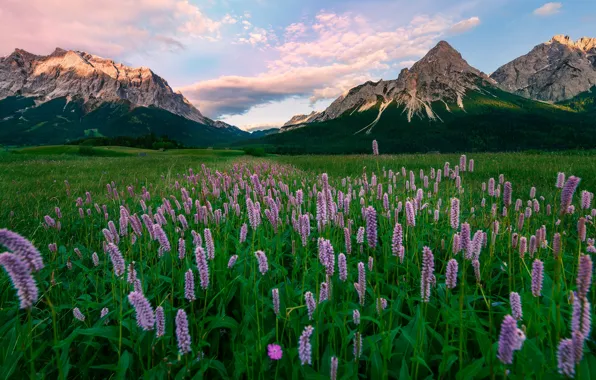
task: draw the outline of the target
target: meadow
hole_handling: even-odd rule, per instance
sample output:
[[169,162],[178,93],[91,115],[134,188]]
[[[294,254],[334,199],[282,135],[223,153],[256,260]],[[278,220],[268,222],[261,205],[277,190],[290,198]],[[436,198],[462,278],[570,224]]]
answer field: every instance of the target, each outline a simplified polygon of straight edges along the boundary
[[596,230],[593,223],[596,155],[578,152],[550,154],[506,153],[499,154],[311,156],[253,158],[236,151],[194,151],[143,152],[128,148],[107,148],[95,157],[83,157],[72,147],[55,147],[0,154],[0,228],[20,234],[40,251],[0,230],[0,261],[6,270],[0,272],[0,378],[140,378],[319,379],[390,378],[395,379],[596,378],[596,345],[590,331],[594,300],[591,278]]

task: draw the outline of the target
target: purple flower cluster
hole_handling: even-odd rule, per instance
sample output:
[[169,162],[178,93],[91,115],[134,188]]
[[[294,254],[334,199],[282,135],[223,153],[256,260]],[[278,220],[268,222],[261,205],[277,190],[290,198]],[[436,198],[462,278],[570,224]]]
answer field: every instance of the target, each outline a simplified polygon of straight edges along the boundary
[[155,315],[151,306],[149,302],[141,292],[133,291],[128,296],[129,301],[135,309],[136,313],[137,325],[146,331],[153,330],[155,323]]
[[510,315],[506,315],[502,323],[500,333],[498,345],[498,352],[497,356],[500,361],[505,364],[513,364],[513,352],[521,349],[526,335],[517,326],[517,321]]
[[457,283],[458,267],[458,262],[454,259],[450,259],[447,265],[445,283],[447,288],[452,289],[456,287]]
[[423,249],[422,263],[421,276],[421,295],[422,301],[426,303],[430,301],[430,291],[431,285],[435,285],[436,281],[434,273],[434,256],[432,252],[426,245]]
[[189,331],[188,321],[186,311],[179,309],[175,318],[176,330],[176,335],[180,354],[184,355],[191,352],[191,337]]
[[113,264],[114,274],[118,277],[122,276],[125,272],[125,263],[121,253],[117,246],[113,243],[109,243],[107,248],[109,253],[112,264]]
[[209,270],[205,251],[201,246],[197,246],[195,250],[195,255],[196,263],[199,273],[200,281],[200,285],[203,290],[206,290],[209,286]]
[[3,266],[11,279],[13,285],[17,291],[20,302],[20,309],[30,308],[38,299],[38,288],[27,264],[14,254],[6,252],[1,254],[0,255],[0,265]]
[[532,277],[531,286],[532,293],[534,297],[539,297],[541,294],[543,282],[543,275],[544,277],[543,268],[543,262],[537,259],[533,261],[531,276]]
[[310,341],[311,336],[314,330],[312,326],[306,326],[303,331],[299,339],[298,345],[299,345],[298,349],[300,361],[301,361],[301,365],[309,364],[310,366],[312,363],[312,347]]
[[373,206],[369,206],[366,210],[366,228],[367,242],[370,248],[375,249],[377,244],[377,216],[376,211]]
[[313,315],[316,308],[316,302],[314,299],[313,294],[309,291],[305,293],[305,303],[306,303],[309,320],[313,320]]
[[255,257],[256,257],[258,261],[259,269],[260,273],[263,275],[267,273],[269,269],[268,262],[266,254],[262,251],[256,251],[255,253]]

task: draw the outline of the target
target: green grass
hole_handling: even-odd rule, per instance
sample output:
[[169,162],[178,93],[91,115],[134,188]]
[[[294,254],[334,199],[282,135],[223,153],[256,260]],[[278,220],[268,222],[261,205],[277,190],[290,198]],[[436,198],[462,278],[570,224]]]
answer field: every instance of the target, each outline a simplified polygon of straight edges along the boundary
[[[238,152],[201,150],[152,152],[143,157],[128,148],[108,148],[108,152],[130,154],[122,157],[83,157],[77,154],[52,154],[42,149],[25,154],[0,153],[0,226],[20,233],[36,244],[44,258],[45,268],[34,275],[40,290],[40,299],[30,311],[18,309],[18,298],[5,271],[0,272],[0,378],[280,378],[329,378],[331,356],[339,358],[338,378],[411,379],[425,378],[482,379],[502,378],[507,369],[511,379],[557,378],[557,349],[560,339],[571,337],[569,292],[576,290],[578,253],[587,251],[587,243],[578,240],[577,220],[590,210],[580,210],[579,191],[595,189],[596,155],[589,152],[534,154],[469,154],[475,161],[475,172],[460,172],[463,191],[456,189],[454,180],[443,178],[434,195],[432,179],[421,203],[427,205],[416,216],[416,227],[406,226],[405,213],[400,211],[398,220],[403,227],[404,263],[392,255],[393,209],[416,197],[416,191],[406,189],[407,176],[388,179],[388,170],[401,174],[402,167],[414,172],[416,186],[424,188],[418,172],[442,168],[447,160],[454,169],[460,155],[444,155],[247,157]],[[159,257],[159,243],[150,239],[146,228],[133,245],[130,226],[118,245],[127,264],[133,261],[145,295],[153,307],[163,306],[166,317],[165,336],[158,338],[136,326],[135,312],[126,298],[133,286],[115,277],[109,255],[103,253],[104,230],[111,219],[118,229],[121,204],[142,216],[141,194],[144,186],[152,197],[144,201],[154,215],[167,198],[177,215],[184,214],[191,228],[203,235],[208,227],[214,238],[215,258],[209,261],[210,283],[208,290],[200,289],[191,233],[168,216],[164,229],[173,250]],[[337,264],[330,279],[318,256],[317,241],[321,236],[333,244],[336,264],[340,252],[346,253],[343,225],[330,221],[318,231],[315,218],[310,221],[311,234],[304,247],[290,220],[301,212],[316,215],[316,191],[322,191],[321,173],[327,172],[336,203],[339,192],[356,194],[348,210],[341,210],[344,226],[352,219],[351,254],[347,255],[348,281],[340,281]],[[481,279],[477,281],[470,262],[451,252],[454,231],[449,222],[449,202],[455,196],[461,201],[461,221],[488,234],[487,244],[479,256]],[[500,326],[505,314],[510,314],[509,291],[520,293],[524,317],[518,324],[527,337],[511,365],[503,365],[496,356]],[[502,216],[503,200],[482,192],[482,183],[501,174],[512,183],[514,201],[521,198],[523,205],[518,213],[512,207]],[[583,178],[574,199],[575,214],[559,216],[560,190],[554,187],[558,171]],[[255,230],[248,226],[247,241],[239,243],[240,226],[247,222],[246,188],[255,188],[252,175],[258,172],[264,192],[247,194],[261,204],[262,224]],[[424,245],[433,250],[436,281],[428,303],[420,302],[421,259]],[[547,232],[547,246],[522,259],[511,245],[512,232],[530,239],[543,224]],[[378,245],[373,249],[366,238],[361,246],[356,239],[356,230],[366,224],[360,209],[360,201],[377,209]],[[174,319],[178,309],[186,310],[190,324],[192,354],[178,355]],[[588,337],[575,378],[592,379],[596,372],[595,339]],[[178,209],[174,200],[183,203],[182,186],[193,201],[212,208],[206,224]],[[312,324],[312,365],[301,365],[297,349],[300,333]],[[374,258],[373,271],[366,270],[366,303],[361,306],[353,284],[358,281],[357,263],[368,265],[369,256]],[[305,305],[305,293],[310,291],[318,301],[322,281],[331,284],[331,299],[318,304],[310,321]],[[541,297],[532,297],[530,272],[535,258],[544,262],[544,283]],[[391,189],[389,219],[375,186],[360,190],[363,174],[371,185],[373,172],[385,193]],[[445,267],[452,257],[459,262],[458,285],[450,291],[445,286]],[[273,198],[279,197],[279,224],[274,227],[265,215],[269,190]],[[539,208],[518,228],[519,214],[524,211],[534,185]],[[196,301],[189,302],[184,295],[184,273],[190,269],[194,272]],[[267,344],[281,344],[284,356],[278,363],[267,358]],[[263,250],[268,257],[269,271],[261,275],[253,252]],[[557,232],[562,234],[562,256],[554,258],[551,241]],[[355,361],[352,345],[357,331],[363,338],[362,355]],[[275,315],[271,298],[271,288],[280,289],[280,316]],[[61,229],[43,227],[45,214],[61,222]],[[388,308],[378,314],[375,302],[380,297],[388,300]],[[185,239],[186,257],[178,259],[178,238]],[[293,200],[298,189],[303,189],[304,202],[299,208]],[[75,306],[87,317],[83,323],[72,316]],[[361,322],[357,327],[351,317],[354,309],[360,310]],[[215,215],[224,211],[228,202],[229,213],[217,225]],[[587,238],[596,238],[596,227],[588,222]],[[229,205],[236,197],[241,212],[238,216]],[[107,183],[118,190],[118,199],[107,193]],[[231,255],[240,256],[232,270],[227,267]],[[106,205],[108,220],[93,204]],[[99,266],[94,267],[91,257],[94,251],[100,256]],[[593,285],[587,297],[594,306],[596,299]],[[493,237],[490,226],[499,221],[499,233]],[[98,318],[101,308],[109,308],[107,319]],[[83,201],[83,219],[79,214],[78,197]],[[57,243],[58,252],[49,252],[49,243]],[[439,209],[439,221],[432,220],[434,209]],[[61,208],[61,218],[56,217],[55,207]],[[84,203],[89,191],[93,202]],[[490,214],[493,203],[499,212]],[[554,213],[546,215],[547,204]]]

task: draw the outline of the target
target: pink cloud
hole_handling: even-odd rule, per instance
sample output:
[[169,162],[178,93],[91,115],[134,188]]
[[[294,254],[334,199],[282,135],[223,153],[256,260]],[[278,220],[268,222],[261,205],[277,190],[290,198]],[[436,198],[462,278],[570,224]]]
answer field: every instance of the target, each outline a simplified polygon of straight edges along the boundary
[[57,46],[69,49],[85,50],[110,57],[117,56],[126,52],[141,51],[145,52],[155,49],[178,49],[183,46],[182,39],[192,38],[216,37],[222,24],[231,22],[229,18],[218,21],[211,19],[197,7],[184,0],[102,0],[100,5],[96,1],[84,0],[4,0],[0,14],[0,54],[7,54],[17,47],[36,53],[47,53]]
[[453,25],[449,28],[449,33],[452,34],[458,34],[463,33],[473,28],[474,28],[480,24],[480,19],[477,17],[471,17],[471,18],[464,20],[461,21]]
[[[398,62],[406,63],[425,54],[440,38],[455,28],[461,32],[470,28],[476,18],[455,22],[444,17],[417,16],[408,25],[380,28],[359,15],[322,12],[318,14],[310,25],[305,23],[293,24],[287,27],[285,41],[272,47],[279,57],[267,63],[267,71],[255,76],[225,76],[196,83],[179,89],[207,115],[212,116],[243,114],[252,107],[296,96],[308,96],[312,103],[324,99],[333,99],[356,85],[374,78],[373,72],[388,71]],[[293,39],[295,31],[309,38]],[[397,71],[392,74],[391,79],[397,77]]]

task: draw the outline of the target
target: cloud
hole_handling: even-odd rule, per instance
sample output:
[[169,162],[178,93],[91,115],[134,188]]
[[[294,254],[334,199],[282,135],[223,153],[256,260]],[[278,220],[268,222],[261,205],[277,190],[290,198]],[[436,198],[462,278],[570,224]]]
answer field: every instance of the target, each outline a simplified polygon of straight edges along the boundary
[[3,0],[0,18],[0,55],[7,54],[17,47],[36,53],[48,53],[58,46],[69,49],[84,50],[109,57],[115,57],[127,54],[157,50],[179,50],[191,38],[218,38],[221,26],[232,22],[231,16],[227,15],[220,21],[215,20],[206,15],[201,9],[185,0],[137,0],[133,1],[111,0],[102,0],[100,4],[91,0]]
[[[312,103],[322,100],[335,98],[356,85],[377,78],[382,71],[394,78],[399,74],[395,69],[395,63],[402,62],[401,67],[408,65],[412,58],[422,57],[443,35],[465,32],[480,23],[478,17],[457,21],[443,17],[417,16],[406,26],[390,25],[380,26],[369,21],[360,15],[349,13],[339,14],[321,11],[310,23],[298,23],[289,25],[284,31],[285,35],[283,42],[277,43],[268,42],[268,54],[277,54],[276,58],[267,62],[267,70],[255,76],[223,76],[178,88],[208,116],[215,117],[244,114],[253,107],[294,97],[308,97]],[[260,42],[254,35],[254,41],[244,36],[244,43],[256,44]],[[267,31],[263,38],[275,37],[272,32]],[[303,38],[294,38],[299,33]]]
[[533,11],[533,14],[540,16],[546,16],[553,15],[559,12],[562,7],[562,3],[558,2],[549,2],[538,8]]
[[295,37],[299,37],[306,33],[307,29],[307,26],[303,23],[293,23],[291,24],[285,28],[285,35],[286,39],[294,38]]
[[457,23],[450,27],[448,33],[451,34],[460,34],[470,30],[474,28],[480,24],[480,19],[477,17],[471,17],[471,18],[464,20],[461,21]]

